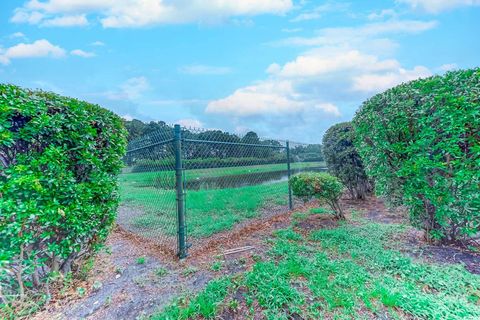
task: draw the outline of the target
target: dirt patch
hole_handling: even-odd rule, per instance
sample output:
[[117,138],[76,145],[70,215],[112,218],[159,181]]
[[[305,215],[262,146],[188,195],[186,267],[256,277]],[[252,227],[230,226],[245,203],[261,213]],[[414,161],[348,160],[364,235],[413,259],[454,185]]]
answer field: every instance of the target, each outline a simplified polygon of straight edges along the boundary
[[338,227],[338,220],[335,220],[332,216],[328,216],[321,214],[314,214],[316,215],[311,215],[304,219],[295,222],[295,226],[298,230],[309,232],[313,230],[326,229],[330,229]]
[[[96,264],[90,283],[96,283],[96,289],[91,287],[86,288],[87,294],[84,298],[74,297],[53,303],[47,306],[44,311],[36,315],[34,319],[135,319],[143,315],[152,313],[160,306],[164,306],[177,296],[188,293],[193,293],[203,288],[207,282],[213,278],[213,274],[207,270],[196,269],[185,264],[172,264],[170,257],[165,257],[147,244],[139,245],[134,238],[126,236],[124,231],[116,229],[108,239],[107,246],[111,249],[111,254],[103,253],[96,258],[103,263]],[[189,274],[184,273],[189,268],[196,271]]]

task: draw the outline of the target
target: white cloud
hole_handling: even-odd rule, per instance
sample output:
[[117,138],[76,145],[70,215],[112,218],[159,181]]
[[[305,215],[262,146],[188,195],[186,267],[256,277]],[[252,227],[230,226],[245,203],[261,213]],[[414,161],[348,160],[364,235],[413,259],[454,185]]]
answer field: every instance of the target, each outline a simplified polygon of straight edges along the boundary
[[65,50],[58,46],[51,44],[47,39],[41,39],[29,44],[23,43],[18,44],[0,52],[0,63],[5,64],[9,64],[12,59],[31,58],[48,57],[59,58],[65,56]]
[[317,19],[321,18],[325,13],[332,12],[338,12],[345,11],[351,6],[347,3],[332,2],[328,2],[324,4],[316,7],[310,10],[308,10],[298,15],[294,18],[289,21],[294,22],[298,22]]
[[69,15],[67,16],[62,16],[50,19],[43,20],[40,25],[42,26],[51,27],[64,27],[81,26],[85,26],[89,24],[87,19],[85,15]]
[[458,65],[455,63],[450,63],[448,64],[444,64],[439,67],[438,70],[444,72],[450,71],[458,69]]
[[200,121],[196,119],[181,119],[176,121],[176,123],[177,123],[184,127],[189,128],[203,128],[203,126],[204,124]]
[[371,23],[356,27],[348,27],[326,28],[318,30],[316,36],[310,37],[292,37],[284,39],[280,41],[274,42],[271,44],[280,45],[309,46],[327,46],[345,44],[351,45],[360,44],[366,41],[370,42],[377,37],[388,35],[403,34],[414,34],[423,32],[432,29],[437,26],[438,22],[434,21],[402,20],[388,20],[390,21]]
[[410,70],[404,68],[396,59],[381,59],[377,56],[364,53],[358,50],[338,47],[336,48],[317,48],[304,53],[293,60],[282,65],[272,64],[267,68],[268,78],[251,85],[236,90],[230,95],[222,99],[211,101],[206,108],[207,113],[227,114],[236,117],[269,116],[280,117],[299,116],[305,118],[315,115],[319,117],[339,117],[344,113],[337,107],[348,101],[356,101],[360,102],[371,94],[379,92],[404,82],[431,75],[430,71],[424,66],[417,66]]
[[186,74],[197,75],[221,75],[230,73],[232,71],[231,68],[226,67],[222,67],[203,65],[189,65],[187,66],[183,66],[179,68],[179,72]]
[[293,8],[292,0],[248,0],[236,1],[214,0],[194,0],[190,1],[178,0],[166,1],[158,0],[49,0],[41,2],[37,0],[29,0],[22,8],[17,8],[11,20],[15,22],[25,22],[33,24],[39,23],[46,16],[58,17],[65,14],[74,15],[94,14],[99,15],[101,24],[105,27],[117,28],[126,27],[140,27],[159,24],[198,23],[206,23],[220,21],[229,17],[250,16],[265,14],[283,14]]
[[75,49],[70,52],[70,54],[84,58],[90,58],[95,56],[95,53],[91,52],[87,52],[80,49]]
[[45,16],[42,13],[35,11],[32,12],[21,8],[17,8],[19,9],[16,9],[14,14],[10,20],[11,22],[16,23],[21,23],[36,24],[40,23]]
[[129,79],[119,86],[118,90],[112,91],[108,91],[102,94],[106,97],[111,100],[135,100],[141,97],[143,93],[149,90],[150,86],[147,78],[143,76],[135,77]]
[[223,99],[210,102],[207,107],[206,111],[210,113],[220,113],[229,114],[237,116],[247,116],[269,114],[278,114],[293,113],[301,111],[307,105],[302,101],[296,101],[295,94],[290,81],[265,80],[254,85],[238,89],[231,95]]
[[372,13],[368,15],[368,19],[371,20],[384,19],[382,18],[389,17],[393,17],[397,16],[397,12],[395,10],[391,9],[384,9],[378,12],[372,12]]
[[397,2],[402,3],[408,4],[412,9],[417,10],[421,10],[429,13],[436,14],[445,11],[451,10],[459,7],[474,6],[480,6],[480,0],[397,0]]
[[101,41],[95,41],[93,42],[89,45],[96,46],[105,46],[105,43]]
[[363,54],[356,50],[344,51],[333,50],[330,54],[323,49],[318,51],[311,51],[304,55],[298,56],[294,61],[286,63],[283,67],[279,68],[277,64],[273,64],[266,70],[272,73],[287,78],[297,78],[319,76],[335,72],[358,70],[374,71],[391,70],[399,67],[398,61],[392,59],[379,61],[377,56]]
[[24,33],[20,32],[16,32],[12,34],[8,37],[13,38],[26,38],[26,35]]
[[354,81],[353,89],[359,91],[370,93],[377,93],[393,87],[396,85],[420,78],[430,77],[432,74],[428,68],[421,66],[417,66],[411,70],[407,70],[402,68],[385,73],[373,73],[365,74],[358,76],[354,77],[353,81]]

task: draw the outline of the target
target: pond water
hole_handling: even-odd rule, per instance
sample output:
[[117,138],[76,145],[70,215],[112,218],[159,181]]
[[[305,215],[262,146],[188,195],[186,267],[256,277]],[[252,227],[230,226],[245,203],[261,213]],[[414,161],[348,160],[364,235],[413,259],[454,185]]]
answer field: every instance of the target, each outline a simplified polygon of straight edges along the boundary
[[[189,190],[202,190],[215,189],[236,188],[255,185],[276,183],[288,180],[288,173],[286,169],[282,171],[263,172],[261,173],[250,173],[238,175],[232,175],[217,177],[213,177],[199,178],[186,181],[186,188]],[[300,172],[322,172],[328,169],[324,167],[313,167],[309,168],[292,170],[292,174]]]

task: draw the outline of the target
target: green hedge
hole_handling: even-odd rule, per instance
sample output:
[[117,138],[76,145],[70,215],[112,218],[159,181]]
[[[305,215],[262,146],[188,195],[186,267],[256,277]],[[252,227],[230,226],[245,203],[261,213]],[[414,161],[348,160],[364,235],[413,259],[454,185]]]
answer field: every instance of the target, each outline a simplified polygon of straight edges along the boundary
[[362,160],[354,145],[354,134],[351,122],[345,122],[334,125],[327,130],[323,138],[323,152],[329,173],[337,177],[345,186],[349,192],[351,197],[355,199],[365,199],[368,194],[373,190],[372,186],[366,174]]
[[47,276],[71,271],[78,267],[77,262],[93,253],[104,241],[113,223],[118,202],[117,175],[122,166],[121,158],[125,152],[126,134],[121,119],[111,112],[96,105],[46,92],[26,90],[12,85],[0,85],[0,245],[0,284],[3,288],[3,294],[25,295],[30,291],[41,289]]
[[480,69],[460,71],[450,72],[445,75],[415,81],[395,87],[366,101],[356,115],[353,121],[356,133],[356,145],[365,163],[367,173],[375,179],[376,191],[381,195],[386,197],[394,204],[403,204],[409,208],[412,221],[426,230],[431,237],[445,241],[454,241],[480,232]]

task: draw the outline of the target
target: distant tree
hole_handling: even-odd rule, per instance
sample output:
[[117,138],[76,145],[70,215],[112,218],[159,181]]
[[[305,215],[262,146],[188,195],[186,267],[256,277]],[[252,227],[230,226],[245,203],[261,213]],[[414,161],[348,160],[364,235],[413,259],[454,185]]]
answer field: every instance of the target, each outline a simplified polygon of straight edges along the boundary
[[128,133],[128,141],[131,141],[135,139],[140,137],[145,134],[145,129],[146,125],[142,121],[135,119],[131,120],[124,120],[124,124],[126,129]]

